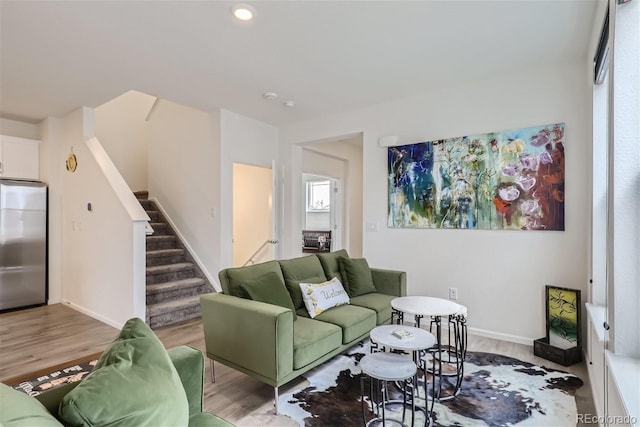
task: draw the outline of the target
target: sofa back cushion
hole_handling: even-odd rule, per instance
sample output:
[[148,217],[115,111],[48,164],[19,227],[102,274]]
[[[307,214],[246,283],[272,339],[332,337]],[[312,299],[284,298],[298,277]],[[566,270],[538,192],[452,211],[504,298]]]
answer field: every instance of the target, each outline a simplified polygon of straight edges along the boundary
[[279,262],[285,284],[291,296],[295,309],[305,308],[305,306],[299,284],[300,282],[313,283],[321,283],[326,281],[329,277],[326,277],[319,259],[314,255],[301,257],[287,260],[280,260]]
[[164,346],[149,327],[139,317],[127,321],[117,338],[102,355],[96,364],[93,371],[82,380],[78,386],[64,396],[59,407],[59,415],[66,426],[123,426],[158,425],[187,425],[189,421],[189,403],[181,380]]
[[348,284],[348,292],[351,297],[355,297],[377,291],[374,285],[371,270],[365,258],[353,258],[341,257],[339,259],[339,263],[343,276]]
[[282,276],[274,272],[269,272],[264,275],[254,279],[241,280],[239,286],[242,291],[247,294],[249,299],[276,305],[291,309],[293,313],[293,320],[296,321],[296,312],[290,295],[281,279]]
[[346,250],[342,249],[334,252],[324,253],[318,253],[317,256],[321,264],[327,279],[330,279],[334,277],[337,277],[343,285],[348,292],[348,283],[347,278],[342,275],[338,261],[340,257],[349,257],[349,256]]
[[244,290],[240,288],[241,281],[250,280],[259,278],[269,273],[273,272],[284,287],[284,279],[281,272],[279,263],[275,260],[262,263],[243,267],[229,268],[222,270],[218,274],[223,292],[225,294],[231,295],[244,298],[249,298]]

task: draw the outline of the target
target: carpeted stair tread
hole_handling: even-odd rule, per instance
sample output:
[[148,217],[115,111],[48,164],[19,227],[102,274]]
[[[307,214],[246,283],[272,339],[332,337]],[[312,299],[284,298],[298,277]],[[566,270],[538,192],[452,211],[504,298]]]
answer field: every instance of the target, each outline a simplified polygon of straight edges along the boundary
[[153,210],[145,210],[145,211],[150,218],[152,222],[154,222],[161,221],[162,219],[161,213],[159,211]]
[[163,241],[168,240],[170,241],[175,240],[175,236],[171,235],[151,235],[146,237],[147,241]]
[[174,256],[183,255],[184,253],[184,249],[178,248],[174,248],[172,249],[168,249],[150,250],[146,252],[147,259],[151,258],[169,256]]
[[190,278],[160,283],[148,285],[146,287],[146,291],[147,295],[160,293],[169,291],[178,288],[182,289],[192,287],[196,287],[200,286],[204,284],[204,280],[200,278],[194,277],[195,278]]
[[146,237],[146,249],[149,250],[170,249],[175,248],[176,244],[176,237],[172,235],[151,235]]
[[182,262],[184,263],[179,263],[162,265],[149,267],[145,268],[148,275],[168,273],[173,272],[185,270],[194,268],[194,264],[189,262]]
[[155,304],[147,305],[147,311],[149,316],[153,316],[161,314],[168,312],[176,311],[190,307],[199,306],[200,302],[200,296],[196,295]]
[[171,249],[167,249],[147,250],[146,255],[146,266],[149,267],[156,266],[179,263],[187,262],[185,255],[185,250],[182,248],[175,248]]
[[169,229],[167,224],[163,222],[149,222],[150,226],[152,227],[154,231],[154,235],[167,235]]
[[134,193],[135,197],[139,200],[144,200],[148,199],[148,191],[135,191]]
[[146,211],[154,211],[156,210],[156,206],[154,202],[150,200],[140,200],[139,198],[139,202]]

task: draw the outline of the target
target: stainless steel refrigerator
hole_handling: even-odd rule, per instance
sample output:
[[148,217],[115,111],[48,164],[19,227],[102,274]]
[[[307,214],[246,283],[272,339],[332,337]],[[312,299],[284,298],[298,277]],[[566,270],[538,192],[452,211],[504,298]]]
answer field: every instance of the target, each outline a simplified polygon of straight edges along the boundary
[[47,300],[47,185],[41,182],[24,181],[0,179],[0,311],[18,308],[45,304]]

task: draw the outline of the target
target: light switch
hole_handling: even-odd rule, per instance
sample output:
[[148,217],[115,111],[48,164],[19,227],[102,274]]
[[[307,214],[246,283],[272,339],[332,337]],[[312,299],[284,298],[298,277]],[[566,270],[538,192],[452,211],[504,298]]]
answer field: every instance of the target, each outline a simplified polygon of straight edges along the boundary
[[376,222],[367,222],[366,225],[366,230],[372,232],[377,232],[378,230],[378,223]]

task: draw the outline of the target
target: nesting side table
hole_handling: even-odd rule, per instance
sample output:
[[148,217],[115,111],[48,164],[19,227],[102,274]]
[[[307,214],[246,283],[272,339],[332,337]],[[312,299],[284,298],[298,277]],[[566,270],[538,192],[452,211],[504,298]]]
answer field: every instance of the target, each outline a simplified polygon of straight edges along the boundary
[[[404,386],[403,416],[401,421],[390,419],[388,421],[397,423],[403,426],[406,414],[408,382],[413,384],[417,370],[416,364],[410,359],[398,354],[381,352],[365,355],[360,361],[360,367],[363,373],[370,377],[369,398],[371,405],[371,412],[375,412],[376,416],[367,422],[365,414],[365,377],[361,376],[361,386],[362,416],[366,426],[382,421],[383,427],[387,421],[385,408],[389,401],[387,393],[387,382],[402,382]],[[411,406],[412,404],[412,422],[415,418],[415,399],[413,395],[416,388],[412,387]],[[378,405],[374,405],[375,395],[378,391],[381,396]]]

